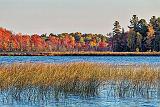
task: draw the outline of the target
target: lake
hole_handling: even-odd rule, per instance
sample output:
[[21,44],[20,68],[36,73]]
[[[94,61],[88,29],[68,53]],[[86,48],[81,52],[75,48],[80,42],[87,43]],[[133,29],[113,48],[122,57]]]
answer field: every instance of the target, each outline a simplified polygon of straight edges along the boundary
[[[133,95],[131,94],[133,93],[128,93],[123,97],[119,97],[112,88],[114,87],[106,86],[104,86],[99,89],[99,91],[98,95],[94,96],[86,97],[85,98],[77,95],[70,95],[60,98],[58,101],[54,98],[53,98],[46,102],[41,102],[36,105],[36,104],[25,102],[19,102],[13,101],[13,103],[8,103],[4,98],[3,100],[3,96],[6,96],[6,92],[5,94],[0,94],[0,106],[7,107],[160,107],[160,99],[157,93],[158,93],[157,89],[153,89],[151,88],[147,91],[147,95],[142,95],[141,93],[137,93]],[[121,65],[134,64],[144,64],[159,65],[160,63],[160,57],[152,56],[133,56],[135,57],[129,56],[1,56],[0,59],[0,63],[21,63],[28,62],[35,63],[33,62],[44,63],[56,63],[77,62],[89,62],[102,63],[117,64]],[[145,88],[144,90],[143,89],[144,93],[146,92]]]
[[0,56],[0,63],[16,63],[14,62],[18,63],[29,62],[34,63],[32,62],[45,63],[58,63],[75,62],[90,62],[101,63],[118,64],[126,65],[127,64],[160,64],[160,57],[156,56]]

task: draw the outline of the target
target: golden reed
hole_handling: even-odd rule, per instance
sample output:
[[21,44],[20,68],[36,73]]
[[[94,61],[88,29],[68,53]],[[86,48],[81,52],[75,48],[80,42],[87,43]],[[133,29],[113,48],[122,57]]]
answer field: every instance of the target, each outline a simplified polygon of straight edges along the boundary
[[137,83],[141,81],[145,81],[154,84],[160,77],[160,68],[156,66],[140,65],[129,65],[127,66],[113,65],[98,63],[76,62],[78,63],[74,63],[54,64],[34,63],[29,63],[1,64],[0,67],[0,89],[2,90],[13,86],[26,87],[29,85],[37,86],[41,85],[46,86],[55,86],[71,84],[75,82],[76,81],[82,82],[86,82],[86,83],[93,80],[103,82],[111,80],[119,81],[122,80],[128,80],[134,82],[132,83]]
[[[76,63],[51,64],[39,63],[23,63],[5,64],[1,64],[0,67],[0,88],[1,92],[6,92],[6,90],[11,90],[13,91],[9,91],[11,96],[15,96],[15,99],[20,99],[21,94],[27,94],[22,92],[27,90],[27,93],[31,93],[29,96],[33,95],[33,90],[37,89],[40,94],[44,92],[46,92],[53,89],[55,94],[54,93],[54,97],[60,95],[57,93],[64,93],[68,94],[69,93],[79,95],[93,95],[97,94],[99,88],[102,86],[109,84],[116,84],[117,86],[118,91],[115,93],[118,93],[118,96],[122,96],[126,91],[127,90],[141,90],[148,87],[160,87],[159,81],[160,79],[160,69],[158,66],[144,65],[112,65],[100,63],[78,62]],[[36,95],[39,96],[39,94]],[[47,94],[50,95],[52,94]]]

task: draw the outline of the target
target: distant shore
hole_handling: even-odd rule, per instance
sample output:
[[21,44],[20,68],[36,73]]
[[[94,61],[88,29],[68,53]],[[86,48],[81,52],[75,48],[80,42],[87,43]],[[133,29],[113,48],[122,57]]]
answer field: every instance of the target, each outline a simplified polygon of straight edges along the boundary
[[160,52],[0,52],[0,56],[160,56]]

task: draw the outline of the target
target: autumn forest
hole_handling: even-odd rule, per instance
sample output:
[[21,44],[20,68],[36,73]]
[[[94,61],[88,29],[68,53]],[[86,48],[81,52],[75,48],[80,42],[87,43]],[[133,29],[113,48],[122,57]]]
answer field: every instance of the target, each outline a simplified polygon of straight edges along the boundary
[[136,15],[132,15],[134,16],[130,19],[130,25],[128,25],[128,31],[125,31],[121,26],[119,21],[115,21],[113,25],[113,29],[112,33],[108,33],[107,35],[97,34],[83,34],[79,32],[73,33],[66,33],[56,34],[50,33],[49,36],[46,32],[46,34],[39,35],[37,34],[29,35],[25,35],[20,33],[16,34],[4,28],[0,28],[0,51],[3,52],[64,52],[68,51],[70,52],[75,51],[73,52],[82,51],[98,51],[129,52],[141,52],[160,51],[160,17],[152,16],[149,22],[148,22],[144,19],[139,19]]

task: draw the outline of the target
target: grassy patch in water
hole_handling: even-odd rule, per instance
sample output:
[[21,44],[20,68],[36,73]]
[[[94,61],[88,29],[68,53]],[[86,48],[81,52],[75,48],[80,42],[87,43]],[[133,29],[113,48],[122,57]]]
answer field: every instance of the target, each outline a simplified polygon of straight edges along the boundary
[[67,96],[65,95],[71,94],[81,96],[93,96],[98,95],[99,89],[105,85],[109,85],[116,86],[111,90],[115,90],[116,96],[120,97],[124,97],[130,93],[133,95],[138,92],[147,96],[146,94],[153,87],[158,89],[159,92],[160,88],[160,82],[159,84],[160,76],[160,69],[158,66],[138,65],[131,65],[125,66],[117,65],[113,65],[97,63],[88,63],[78,62],[76,63],[53,64],[35,63],[26,63],[4,64],[0,64],[0,88],[1,94],[5,95],[5,101],[8,101],[11,97],[16,100],[33,101],[37,101],[44,100],[48,99],[53,96],[58,100],[61,95]]

